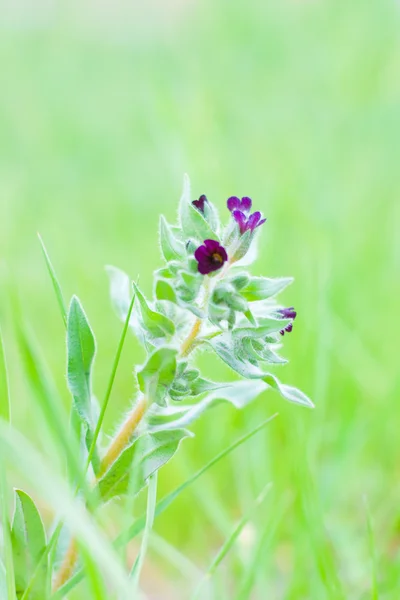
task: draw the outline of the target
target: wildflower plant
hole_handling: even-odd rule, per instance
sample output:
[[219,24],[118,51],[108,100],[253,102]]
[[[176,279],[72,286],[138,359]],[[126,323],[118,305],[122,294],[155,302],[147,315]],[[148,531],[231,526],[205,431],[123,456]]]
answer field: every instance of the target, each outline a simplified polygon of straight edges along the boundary
[[[284,334],[291,332],[296,314],[295,308],[280,306],[275,297],[293,281],[290,277],[270,278],[250,275],[249,268],[256,255],[256,239],[265,227],[266,220],[259,211],[252,212],[252,199],[230,197],[227,202],[225,227],[221,223],[217,210],[204,194],[193,201],[187,177],[180,203],[178,224],[170,225],[161,215],[159,231],[160,246],[164,264],[154,273],[154,291],[152,299],[148,299],[138,285],[119,269],[108,266],[112,303],[124,326],[105,397],[100,408],[93,394],[91,382],[96,350],[95,337],[79,298],[73,297],[67,311],[59,283],[43,245],[45,256],[66,327],[67,351],[67,382],[72,400],[72,430],[65,439],[68,475],[77,496],[83,498],[83,510],[95,515],[101,505],[127,494],[133,498],[148,485],[148,510],[146,522],[138,521],[115,543],[125,543],[144,528],[145,532],[141,549],[121,597],[133,597],[132,590],[136,589],[145,551],[145,539],[156,513],[166,508],[175,496],[156,504],[157,471],[175,455],[184,439],[192,436],[189,427],[207,410],[220,401],[228,401],[240,410],[265,390],[271,388],[287,400],[310,408],[313,404],[303,392],[280,381],[273,369],[287,361],[279,354]],[[48,598],[52,589],[55,598],[62,598],[81,578],[88,560],[76,531],[68,530],[69,522],[59,519],[48,536],[45,532],[40,515],[32,499],[22,491],[15,492],[15,511],[8,533],[10,552],[14,559],[13,578],[7,577],[7,587],[23,599]],[[146,357],[142,365],[135,367],[137,396],[125,420],[108,445],[104,444],[102,427],[125,337],[130,327],[145,350]],[[40,363],[33,342],[20,326],[21,351],[41,397],[41,404],[51,415],[56,435],[60,435],[58,408],[54,407],[51,393],[43,383]],[[242,380],[225,382],[205,377],[195,365],[196,354],[203,350],[211,352],[240,376]],[[6,430],[0,425],[0,449],[12,453],[13,447]],[[62,535],[67,530],[69,541],[58,565],[54,558]]]

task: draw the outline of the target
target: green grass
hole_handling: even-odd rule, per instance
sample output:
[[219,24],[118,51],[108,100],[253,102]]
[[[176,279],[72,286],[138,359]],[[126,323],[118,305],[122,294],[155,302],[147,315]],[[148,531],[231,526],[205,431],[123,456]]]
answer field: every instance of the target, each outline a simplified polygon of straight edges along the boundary
[[[0,313],[9,377],[13,424],[46,455],[55,442],[33,402],[42,375],[26,380],[13,329],[14,300],[17,293],[24,315],[53,378],[45,411],[57,396],[67,409],[70,401],[65,382],[65,331],[36,232],[41,233],[67,300],[74,292],[81,298],[97,338],[94,392],[103,399],[122,328],[111,310],[104,264],[115,264],[139,279],[146,292],[151,290],[151,271],[161,263],[157,238],[158,214],[174,219],[184,171],[189,173],[195,195],[206,193],[224,211],[224,200],[231,194],[250,195],[268,217],[254,274],[295,275],[296,281],[283,298],[299,312],[292,335],[285,337],[285,352],[291,363],[280,372],[283,380],[307,391],[317,406],[312,412],[285,403],[277,395],[267,392],[241,414],[229,406],[215,408],[195,426],[196,438],[185,441],[178,456],[159,474],[160,494],[172,490],[240,435],[278,411],[279,417],[240,450],[213,468],[155,520],[155,530],[200,569],[205,570],[267,482],[274,482],[267,498],[216,572],[217,598],[281,598],[287,600],[396,599],[399,580],[398,403],[400,387],[398,363],[400,268],[400,204],[398,199],[400,26],[399,5],[390,0],[231,2],[220,0],[159,7],[149,14],[142,8],[130,19],[120,10],[109,23],[75,19],[73,10],[43,28],[3,28],[0,32]],[[197,583],[154,552],[150,542],[141,580],[143,589],[157,598],[189,598]],[[133,392],[132,366],[143,360],[138,344],[128,335],[105,419],[109,431],[126,409]],[[92,588],[78,587],[70,599],[89,598],[90,589],[104,589],[86,550],[84,563],[90,566]],[[116,535],[122,512],[115,506],[103,517]],[[7,475],[12,484],[24,487],[24,475],[16,471]],[[200,360],[211,373],[216,361],[203,354]],[[135,558],[138,545],[127,551]],[[45,509],[46,498],[37,496]]]

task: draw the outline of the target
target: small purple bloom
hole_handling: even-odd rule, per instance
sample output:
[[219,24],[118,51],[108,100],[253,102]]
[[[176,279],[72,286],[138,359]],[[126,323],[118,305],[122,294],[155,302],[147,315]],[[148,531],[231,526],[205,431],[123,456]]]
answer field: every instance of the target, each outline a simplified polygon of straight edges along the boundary
[[198,200],[194,200],[192,203],[192,204],[199,212],[204,213],[204,206],[207,201],[208,204],[208,201],[206,195],[205,196],[204,194],[200,196]]
[[221,268],[228,258],[225,248],[220,245],[218,241],[210,239],[208,239],[195,251],[194,256],[198,263],[198,271],[203,275],[216,271]]
[[234,210],[232,214],[235,220],[239,226],[240,232],[242,235],[249,230],[253,232],[255,229],[265,223],[266,219],[262,219],[262,215],[258,210],[247,217],[242,211],[238,210]]
[[252,200],[248,197],[243,197],[240,199],[235,196],[231,196],[227,201],[227,206],[229,211],[232,212],[236,210],[246,213],[250,212],[252,204]]
[[[278,312],[279,316],[285,319],[290,319],[294,320],[296,318],[297,314],[293,307],[289,307],[287,308],[280,309],[276,312]],[[280,331],[280,333],[282,336],[287,332],[291,332],[293,328],[293,322],[290,322],[285,328]]]
[[252,206],[252,200],[248,197],[242,197],[240,200],[237,196],[232,196],[227,201],[227,205],[228,209],[232,214],[239,226],[240,232],[243,235],[247,230],[253,232],[256,228],[262,225],[267,220],[262,218],[261,212],[257,211],[248,216]]

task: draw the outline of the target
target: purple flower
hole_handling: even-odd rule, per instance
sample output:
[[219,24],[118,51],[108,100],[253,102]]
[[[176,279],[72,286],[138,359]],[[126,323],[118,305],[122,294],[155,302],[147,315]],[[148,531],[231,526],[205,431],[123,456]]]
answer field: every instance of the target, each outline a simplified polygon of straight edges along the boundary
[[233,217],[239,226],[240,232],[242,235],[249,230],[253,232],[256,228],[262,225],[266,221],[265,217],[263,220],[261,213],[257,211],[253,213],[248,217],[240,210],[235,210],[233,213]]
[[[296,318],[297,314],[293,307],[287,307],[289,308],[278,309],[278,312],[277,310],[279,316],[285,319],[290,319],[294,320]],[[293,322],[290,322],[285,328],[280,331],[280,333],[282,336],[287,332],[291,332],[293,328]]]
[[221,246],[217,240],[208,239],[195,251],[194,256],[198,263],[198,271],[203,275],[216,271],[221,268],[228,259],[227,253],[223,246]]
[[199,212],[204,213],[204,206],[207,201],[208,204],[208,201],[206,195],[205,196],[204,194],[200,196],[198,200],[194,200],[192,203],[192,204]]
[[227,201],[227,206],[230,212],[237,210],[246,213],[250,212],[252,204],[252,200],[248,197],[242,197],[241,201],[237,196],[231,196]]
[[248,216],[252,206],[252,200],[248,197],[244,197],[240,200],[238,197],[232,196],[227,201],[227,206],[239,226],[240,232],[242,235],[247,231],[253,231],[267,220],[262,218],[261,212],[257,211]]

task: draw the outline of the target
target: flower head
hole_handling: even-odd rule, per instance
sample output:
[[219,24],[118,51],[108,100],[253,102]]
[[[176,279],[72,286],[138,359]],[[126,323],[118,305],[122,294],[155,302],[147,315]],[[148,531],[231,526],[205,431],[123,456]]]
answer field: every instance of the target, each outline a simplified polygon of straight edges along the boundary
[[297,313],[294,309],[294,307],[290,307],[286,308],[280,309],[277,312],[280,317],[286,319],[292,319],[292,322],[288,324],[285,328],[280,331],[280,333],[282,336],[287,332],[291,332],[293,328],[293,320],[297,317]]
[[200,196],[198,200],[194,200],[192,203],[192,204],[199,212],[204,213],[204,207],[205,203],[209,203],[208,202],[206,195],[205,196],[204,194]]
[[242,235],[247,231],[253,232],[256,228],[262,225],[266,221],[265,217],[263,220],[261,213],[257,211],[248,216],[252,206],[252,200],[248,197],[242,197],[241,201],[238,197],[232,196],[227,201],[227,207],[232,214],[236,222],[238,223],[241,235]]
[[210,239],[206,239],[202,245],[198,247],[194,254],[195,258],[198,263],[198,271],[204,275],[216,271],[221,268],[228,259],[227,253],[224,247],[220,245],[218,241]]
[[239,210],[245,213],[250,212],[252,205],[252,200],[248,197],[243,197],[240,199],[235,196],[231,196],[227,201],[227,206],[230,212],[237,210]]

